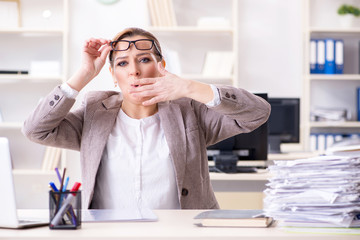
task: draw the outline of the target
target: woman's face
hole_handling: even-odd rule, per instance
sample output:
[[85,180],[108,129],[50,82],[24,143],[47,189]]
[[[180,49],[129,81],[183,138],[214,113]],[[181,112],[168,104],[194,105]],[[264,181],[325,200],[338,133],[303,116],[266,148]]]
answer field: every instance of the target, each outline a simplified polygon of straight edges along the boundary
[[[140,104],[149,98],[142,98],[140,99],[135,97],[131,94],[129,94],[129,90],[139,86],[132,83],[134,79],[150,78],[159,77],[161,76],[157,68],[157,61],[154,52],[154,47],[149,50],[137,50],[132,42],[130,48],[125,51],[114,51],[113,62],[113,68],[109,67],[113,77],[115,84],[118,84],[123,94],[124,101],[129,101],[135,104]],[[142,36],[134,36],[132,37],[122,39],[125,40],[132,41],[140,39],[146,39]]]

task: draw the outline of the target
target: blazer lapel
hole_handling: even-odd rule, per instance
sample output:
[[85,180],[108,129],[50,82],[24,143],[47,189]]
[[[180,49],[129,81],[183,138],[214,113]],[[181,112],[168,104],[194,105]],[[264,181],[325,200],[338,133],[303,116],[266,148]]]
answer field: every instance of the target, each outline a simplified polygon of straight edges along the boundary
[[112,130],[117,116],[121,106],[122,100],[118,94],[109,97],[102,102],[103,107],[97,109],[94,113],[91,124],[90,128],[91,128],[88,141],[83,147],[84,158],[83,169],[83,176],[87,179],[83,179],[89,184],[84,185],[90,193],[90,196],[86,196],[85,202],[88,204],[90,204],[89,200],[92,198],[93,190],[94,189],[96,176],[101,159],[108,137]]
[[179,191],[181,191],[183,184],[183,180],[185,175],[186,157],[186,142],[185,129],[180,108],[177,104],[161,103],[158,104],[159,114],[161,122],[167,142],[169,146],[171,156],[175,169],[176,177]]
[[114,95],[109,98],[104,100],[103,103],[104,108],[100,108],[96,110],[94,114],[92,126],[97,126],[94,127],[92,132],[91,139],[92,143],[96,143],[95,147],[98,146],[96,153],[93,154],[97,154],[96,159],[99,161],[95,163],[97,168],[100,162],[102,153],[105,146],[108,138],[113,128],[115,121],[120,109],[122,101],[119,99],[119,95]]

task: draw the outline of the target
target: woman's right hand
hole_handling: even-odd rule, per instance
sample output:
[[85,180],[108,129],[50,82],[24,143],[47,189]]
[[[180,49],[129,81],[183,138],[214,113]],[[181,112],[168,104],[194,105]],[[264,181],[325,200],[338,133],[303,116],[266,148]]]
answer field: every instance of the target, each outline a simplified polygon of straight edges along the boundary
[[98,39],[93,38],[86,40],[84,46],[82,56],[82,61],[80,69],[66,82],[74,89],[79,91],[94,78],[97,76],[103,67],[106,61],[106,58],[111,49],[110,42],[110,40],[102,39]]

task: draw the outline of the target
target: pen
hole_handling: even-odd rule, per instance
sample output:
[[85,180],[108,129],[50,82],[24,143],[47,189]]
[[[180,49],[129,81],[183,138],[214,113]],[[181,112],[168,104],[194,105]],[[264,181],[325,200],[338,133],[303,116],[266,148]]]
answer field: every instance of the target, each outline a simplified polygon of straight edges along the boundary
[[62,192],[65,192],[69,181],[69,177],[67,177],[65,181],[65,183],[62,189]]
[[61,182],[60,191],[62,191],[64,183],[65,174],[66,172],[66,168],[63,169],[63,174],[61,178]]
[[[64,203],[51,221],[50,226],[53,227],[56,225],[58,225],[61,220],[63,216],[69,209],[72,205],[76,195],[76,193],[71,193],[73,194],[69,194]],[[71,192],[77,192],[81,185],[81,183],[76,182],[71,190]]]
[[[62,189],[63,191],[64,177],[65,179],[66,168],[64,168],[63,171],[63,176],[61,178],[61,185],[59,189],[61,193],[62,191],[63,193]],[[58,210],[61,205],[60,205],[62,198],[60,194],[60,198],[56,207],[56,211]]]
[[[62,189],[62,192],[66,192],[66,189],[69,181],[69,177],[67,177],[65,181],[64,185]],[[62,195],[61,193],[60,196],[59,206],[61,206],[61,203],[64,197],[63,193]]]
[[[61,179],[61,184],[59,190],[60,190],[60,199],[57,206],[56,207],[57,211],[61,205],[61,202],[64,196],[65,195],[61,194],[61,193],[65,192],[64,189],[64,182],[66,170],[66,168],[64,168],[63,173],[63,175]],[[65,189],[66,191],[66,186]]]
[[57,167],[55,169],[57,176],[59,180],[60,185],[62,181],[59,170]]
[[56,186],[53,182],[50,182],[49,184],[52,190],[56,192],[58,192],[59,191]]

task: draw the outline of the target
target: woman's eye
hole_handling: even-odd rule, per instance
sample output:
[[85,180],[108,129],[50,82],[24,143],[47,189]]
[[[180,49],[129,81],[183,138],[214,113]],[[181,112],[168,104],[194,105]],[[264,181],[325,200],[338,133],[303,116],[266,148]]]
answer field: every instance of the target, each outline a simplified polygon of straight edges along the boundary
[[146,57],[139,60],[141,61],[139,62],[146,63],[150,61],[150,59]]
[[118,62],[117,65],[117,66],[121,66],[122,67],[126,65],[128,63],[125,61],[120,61],[122,62]]

